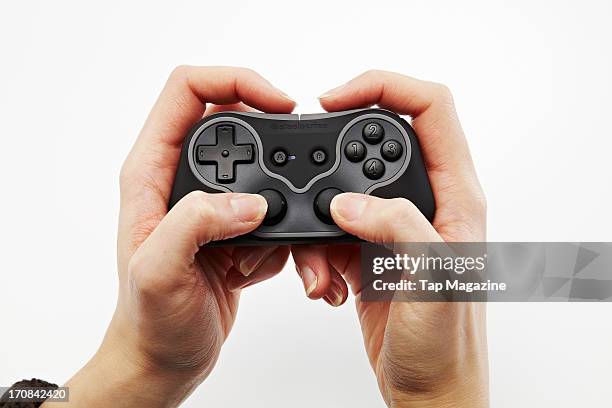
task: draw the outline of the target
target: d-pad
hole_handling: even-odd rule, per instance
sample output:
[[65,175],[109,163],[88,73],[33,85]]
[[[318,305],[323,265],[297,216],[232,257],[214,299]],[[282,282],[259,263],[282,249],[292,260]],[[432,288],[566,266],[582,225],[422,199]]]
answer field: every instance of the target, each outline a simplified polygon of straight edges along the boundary
[[252,144],[236,145],[234,138],[234,126],[230,125],[220,125],[216,127],[216,145],[201,145],[197,146],[197,161],[201,164],[215,164],[217,172],[216,175],[217,182],[224,183],[229,183],[235,181],[235,163],[250,163],[254,161],[254,149]]

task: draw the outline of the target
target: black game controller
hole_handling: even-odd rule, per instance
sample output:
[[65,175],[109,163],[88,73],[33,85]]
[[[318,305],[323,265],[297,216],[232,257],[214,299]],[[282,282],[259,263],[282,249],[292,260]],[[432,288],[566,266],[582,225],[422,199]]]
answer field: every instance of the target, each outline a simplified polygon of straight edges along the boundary
[[258,193],[268,201],[268,210],[263,224],[252,233],[221,242],[225,244],[287,244],[344,242],[358,240],[335,225],[330,215],[330,204],[333,197],[341,192],[359,192],[385,198],[403,197],[413,202],[430,222],[433,218],[435,209],[433,194],[415,133],[408,122],[395,113],[380,108],[316,114],[272,114],[241,112],[222,112],[206,117],[195,125],[185,139],[170,200],[170,208],[191,191],[200,190],[211,193],[226,192]]

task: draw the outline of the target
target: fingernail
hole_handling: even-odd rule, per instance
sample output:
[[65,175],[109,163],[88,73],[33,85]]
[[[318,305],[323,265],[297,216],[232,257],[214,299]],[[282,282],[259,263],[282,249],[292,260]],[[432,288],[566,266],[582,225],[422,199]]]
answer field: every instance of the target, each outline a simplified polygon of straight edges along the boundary
[[344,85],[339,86],[328,91],[324,93],[317,98],[321,99],[328,98],[333,96],[339,93],[345,88],[347,84],[342,84]]
[[278,248],[275,246],[259,249],[255,249],[250,252],[243,257],[240,261],[238,270],[245,276],[248,276],[259,267],[268,256]]
[[316,289],[317,283],[317,277],[313,270],[309,266],[305,266],[300,268],[299,272],[302,278],[306,294],[308,296]]
[[280,95],[289,100],[295,103],[296,103],[296,101],[286,93],[278,88],[275,87],[275,88]]
[[344,297],[344,295],[340,287],[334,283],[332,283],[331,289],[332,293],[331,296],[327,296],[329,300],[329,302],[332,306],[337,307],[341,305],[343,301]]
[[252,285],[257,282],[251,280],[234,280],[230,281],[227,281],[226,284],[227,289],[231,292],[235,292],[243,289]]
[[263,218],[267,209],[267,203],[264,198],[258,195],[244,194],[240,194],[230,199],[230,204],[236,218],[243,222],[253,222]]
[[331,306],[333,307],[337,307],[341,306],[342,302],[342,298],[337,299],[335,300],[331,300],[333,299],[329,297],[331,296],[326,295],[323,299]]
[[337,214],[347,221],[352,221],[360,217],[363,213],[367,204],[367,196],[360,194],[345,193],[335,196],[331,203],[330,207],[332,212]]

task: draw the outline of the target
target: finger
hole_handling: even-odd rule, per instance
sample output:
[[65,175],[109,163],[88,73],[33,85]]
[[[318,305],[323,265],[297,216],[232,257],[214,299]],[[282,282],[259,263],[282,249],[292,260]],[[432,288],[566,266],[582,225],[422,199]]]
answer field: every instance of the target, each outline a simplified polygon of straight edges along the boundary
[[231,104],[242,102],[254,108],[269,112],[290,112],[296,103],[254,71],[242,68],[222,67],[179,67],[173,71],[144,125],[143,129],[127,159],[122,170],[122,180],[126,180],[122,189],[122,197],[137,196],[140,192],[131,181],[134,177],[145,174],[142,178],[155,183],[164,200],[168,198],[182,141],[192,125],[201,118],[205,110],[206,103],[222,104]]
[[[322,106],[328,110],[340,110],[377,104],[382,107],[388,108],[400,114],[407,114],[413,117],[413,124],[418,135],[422,137],[421,143],[429,164],[432,168],[445,167],[468,167],[465,159],[470,157],[468,146],[456,114],[451,94],[445,86],[430,82],[423,81],[396,73],[381,71],[368,71],[345,84],[321,96],[320,101]],[[421,127],[424,132],[419,132],[416,127]],[[429,151],[438,154],[428,155]]]
[[414,204],[404,198],[386,199],[355,193],[343,193],[334,197],[330,206],[332,216],[337,225],[347,232],[367,241],[375,243],[437,242],[442,240],[433,227]]
[[257,112],[257,110],[241,102],[238,103],[222,105],[209,104],[206,108],[206,110],[203,116],[204,117],[211,115],[216,113],[229,111],[240,112]]
[[361,269],[361,263],[360,252],[361,248],[359,244],[345,244],[341,245],[328,246],[328,261],[332,268],[340,274],[345,282],[349,285],[354,296],[361,290],[361,277],[360,273]]
[[243,276],[248,277],[253,272],[260,267],[261,264],[278,249],[278,246],[267,246],[251,247],[248,246],[244,247],[235,247],[233,254],[232,253],[233,264],[237,271],[241,273]]
[[257,195],[234,193],[210,194],[199,191],[195,191],[188,194],[175,205],[143,243],[130,262],[145,259],[149,266],[149,270],[164,274],[174,271],[183,271],[189,268],[194,262],[194,258],[200,247],[208,242],[229,238],[252,231],[261,223],[266,212],[267,206],[266,202],[261,196]]
[[302,280],[307,297],[314,299],[319,299],[326,295],[329,290],[331,282],[331,268],[327,259],[327,247],[320,245],[293,245],[291,250],[298,274]]
[[200,67],[182,66],[175,69],[169,78],[147,120],[139,141],[150,143],[162,143],[170,145],[181,144],[185,134],[194,123],[202,116],[206,103],[224,105],[243,102],[247,105],[265,112],[287,113],[291,111],[295,105],[294,101],[253,70],[233,67]]
[[235,291],[264,281],[278,274],[283,268],[289,256],[289,247],[285,246],[280,247],[270,247],[274,249],[271,254],[264,259],[257,267],[254,271],[247,276],[244,275],[234,267],[230,269],[226,277],[226,283],[228,290]]
[[395,73],[380,71],[368,71],[340,87],[328,92],[320,97],[321,104],[326,110],[331,111],[368,106],[375,104],[402,114],[407,114],[413,117],[412,124],[419,139],[437,202],[442,203],[461,203],[460,208],[472,205],[477,209],[484,203],[484,197],[478,181],[466,139],[457,116],[452,96],[448,88],[442,85],[413,78]]
[[202,117],[206,102],[221,104],[230,104],[242,101],[247,105],[261,110],[275,112],[290,112],[295,105],[293,101],[252,70],[241,68],[219,67],[179,67],[172,73],[145,123],[143,129],[122,168],[120,177],[121,197],[119,252],[120,265],[124,265],[135,250],[157,225],[165,214],[183,139],[192,125]]
[[328,304],[334,307],[337,307],[343,304],[346,300],[348,296],[348,288],[347,284],[343,278],[335,268],[330,263],[329,265],[331,281],[327,294],[323,298]]

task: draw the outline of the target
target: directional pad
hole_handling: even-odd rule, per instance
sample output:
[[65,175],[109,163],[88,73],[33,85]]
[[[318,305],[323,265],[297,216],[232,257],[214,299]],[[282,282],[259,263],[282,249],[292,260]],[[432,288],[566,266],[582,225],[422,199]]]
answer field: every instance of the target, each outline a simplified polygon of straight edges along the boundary
[[252,144],[243,144],[239,145],[235,144],[234,130],[234,126],[230,125],[220,125],[216,127],[216,145],[201,145],[197,146],[197,162],[200,164],[216,164],[216,181],[222,183],[229,183],[235,181],[235,163],[252,163],[254,160],[254,148]]

